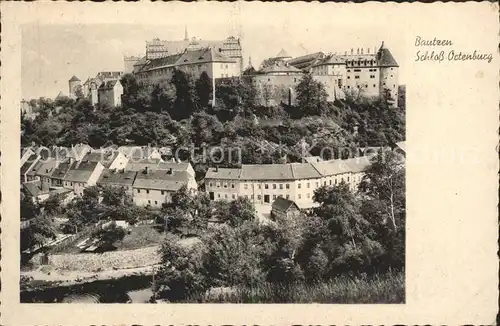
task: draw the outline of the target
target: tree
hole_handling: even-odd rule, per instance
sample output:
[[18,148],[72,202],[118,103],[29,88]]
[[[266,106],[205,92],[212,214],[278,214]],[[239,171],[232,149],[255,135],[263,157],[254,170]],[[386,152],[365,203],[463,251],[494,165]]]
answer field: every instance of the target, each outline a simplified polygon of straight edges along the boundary
[[173,104],[175,99],[175,95],[176,91],[174,86],[167,80],[162,80],[155,84],[151,93],[151,107],[153,111],[158,113],[165,112],[171,113],[173,109]]
[[307,115],[320,115],[326,112],[328,107],[327,102],[328,95],[323,84],[321,82],[314,80],[313,76],[308,73],[303,76],[300,81],[296,86],[297,102],[300,109]]
[[126,233],[125,229],[119,226],[117,226],[115,222],[110,222],[112,223],[104,227],[99,229],[92,234],[92,238],[97,239],[95,246],[99,248],[100,251],[105,251],[113,249],[114,245],[117,241],[121,241],[125,237]]
[[390,220],[393,230],[397,232],[399,220],[404,217],[405,211],[405,174],[404,165],[401,157],[396,153],[392,151],[387,151],[379,150],[378,154],[372,159],[372,163],[370,167],[366,172],[360,185],[360,190],[370,198],[379,200],[381,205],[387,214],[383,215]]
[[21,243],[21,251],[32,248],[36,246],[43,246],[50,239],[56,239],[56,230],[51,220],[45,215],[39,215],[35,217],[30,219],[27,227],[21,229],[20,235]]
[[45,213],[50,216],[54,216],[61,213],[63,204],[63,199],[61,194],[51,194],[47,199],[40,204],[40,205],[44,210]]
[[203,71],[198,79],[197,78],[196,85],[196,92],[199,103],[200,108],[205,109],[205,110],[208,108],[212,93],[212,81],[208,75],[205,71]]
[[174,85],[176,90],[175,109],[171,114],[172,118],[176,120],[181,120],[189,117],[194,112],[197,110],[197,105],[198,101],[194,83],[190,76],[182,71],[176,69],[173,74],[172,81]]

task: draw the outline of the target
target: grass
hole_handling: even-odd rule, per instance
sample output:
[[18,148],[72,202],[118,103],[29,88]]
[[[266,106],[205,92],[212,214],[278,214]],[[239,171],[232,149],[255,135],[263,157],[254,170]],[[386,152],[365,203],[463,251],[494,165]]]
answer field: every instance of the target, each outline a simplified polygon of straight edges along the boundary
[[359,303],[405,303],[405,285],[404,272],[389,272],[385,274],[372,276],[363,278],[342,276],[326,282],[311,285],[302,283],[286,286],[267,283],[262,283],[255,287],[231,288],[226,288],[225,291],[210,291],[202,295],[194,296],[188,299],[189,302],[224,303],[337,303],[342,304]]
[[165,238],[165,234],[159,232],[152,227],[148,225],[141,225],[132,227],[130,233],[126,235],[122,241],[116,243],[117,250],[130,250],[153,246],[161,244]]

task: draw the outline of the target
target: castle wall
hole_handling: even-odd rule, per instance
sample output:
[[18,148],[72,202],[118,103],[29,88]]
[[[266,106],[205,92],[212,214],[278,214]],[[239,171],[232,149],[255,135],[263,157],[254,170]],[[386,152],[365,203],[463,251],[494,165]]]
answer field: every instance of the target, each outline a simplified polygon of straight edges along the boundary
[[394,104],[397,105],[398,94],[399,80],[399,74],[398,67],[385,67],[380,69],[380,86],[381,94],[387,88],[390,92],[391,97],[394,101]]

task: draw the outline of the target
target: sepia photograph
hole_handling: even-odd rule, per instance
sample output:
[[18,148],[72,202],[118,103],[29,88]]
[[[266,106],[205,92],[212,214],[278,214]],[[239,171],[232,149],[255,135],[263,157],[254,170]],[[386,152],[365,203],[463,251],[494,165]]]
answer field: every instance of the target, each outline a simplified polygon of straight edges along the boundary
[[21,303],[405,303],[405,107],[404,60],[398,47],[401,37],[389,29],[375,33],[369,29],[335,26],[339,35],[311,38],[327,26],[296,34],[292,28],[271,28],[254,24],[232,26],[228,24],[140,25],[44,25],[39,23],[22,25],[22,97],[20,101],[21,136],[20,215]]

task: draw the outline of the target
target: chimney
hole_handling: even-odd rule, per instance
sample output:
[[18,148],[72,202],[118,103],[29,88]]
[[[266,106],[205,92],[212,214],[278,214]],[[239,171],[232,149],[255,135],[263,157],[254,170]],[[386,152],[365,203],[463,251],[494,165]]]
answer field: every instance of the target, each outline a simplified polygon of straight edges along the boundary
[[357,53],[359,56],[360,50],[359,52],[359,48],[357,48]]
[[170,167],[167,171],[167,175],[172,175],[173,173],[173,169],[171,168]]
[[147,166],[146,166],[144,170],[145,174],[148,174],[149,170]]
[[367,54],[370,54],[370,48],[367,48]]
[[353,48],[351,48],[351,55],[353,55]]
[[361,48],[361,54],[363,54],[363,48]]

